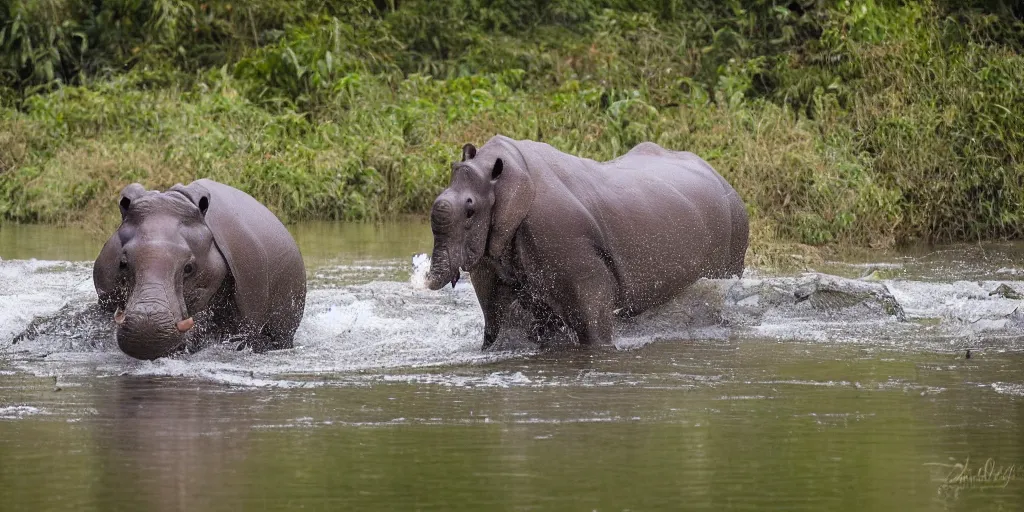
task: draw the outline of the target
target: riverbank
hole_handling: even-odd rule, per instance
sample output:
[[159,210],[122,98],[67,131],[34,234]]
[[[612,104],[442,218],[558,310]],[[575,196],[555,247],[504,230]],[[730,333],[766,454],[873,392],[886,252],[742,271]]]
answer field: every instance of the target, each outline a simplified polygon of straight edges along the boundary
[[[271,0],[251,3],[246,13],[178,0],[179,11],[128,13],[139,18],[121,41],[110,41],[83,28],[89,48],[65,47],[77,40],[70,31],[49,39],[58,60],[34,57],[23,64],[5,62],[0,111],[0,219],[6,222],[54,223],[107,231],[116,221],[115,195],[124,184],[136,181],[157,189],[205,176],[239,187],[264,202],[285,220],[375,220],[403,214],[423,215],[448,178],[449,165],[466,141],[480,145],[495,133],[545,141],[564,151],[599,160],[614,158],[645,139],[703,156],[736,187],[751,211],[753,245],[798,248],[833,244],[884,247],[916,241],[938,242],[1016,237],[1024,233],[1024,48],[1020,20],[1007,13],[955,10],[938,1],[892,5],[860,0],[819,8],[770,9],[752,1],[741,14],[714,5],[657,2],[626,8],[614,2],[553,3],[542,13],[513,2],[470,11],[458,1],[440,7],[426,2],[318,4],[307,9],[281,9]],[[40,21],[83,23],[72,8]],[[13,17],[0,13],[0,23],[10,29]]]

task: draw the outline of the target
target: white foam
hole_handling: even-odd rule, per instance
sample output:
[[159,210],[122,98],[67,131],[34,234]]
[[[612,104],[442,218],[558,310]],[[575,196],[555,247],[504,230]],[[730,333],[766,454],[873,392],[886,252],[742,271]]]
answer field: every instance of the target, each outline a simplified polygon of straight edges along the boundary
[[829,264],[834,264],[841,265],[853,268],[868,269],[901,269],[906,266],[902,263],[885,262],[859,263],[849,263],[833,261],[830,261]]
[[16,405],[14,406],[10,406],[0,407],[0,420],[11,419],[19,419],[30,416],[45,414],[44,410],[33,406],[23,405]]
[[413,255],[412,262],[413,271],[409,281],[415,289],[427,289],[426,282],[426,275],[429,269],[431,258],[426,254],[421,254]]
[[[886,282],[891,292],[909,316],[921,318],[938,318],[944,321],[965,325],[974,324],[980,321],[1005,319],[1024,303],[1022,301],[989,294],[1005,282],[997,281],[960,281],[941,283],[899,280]],[[984,322],[978,326],[984,330],[988,323]],[[1024,288],[1018,283],[1009,283],[1018,288]]]
[[37,316],[52,314],[71,301],[88,300],[94,296],[92,280],[91,263],[77,263],[37,260],[7,260],[0,262],[0,339],[3,344],[25,328]]
[[999,394],[1004,394],[1014,396],[1024,397],[1024,384],[1014,383],[1004,383],[998,382],[991,384],[992,389]]
[[535,382],[521,372],[496,372],[480,376],[472,376],[437,374],[407,374],[383,375],[378,378],[384,382],[399,382],[417,384],[436,384],[448,387],[497,387],[506,388],[514,386],[529,386]]
[[[9,367],[34,375],[143,375],[193,378],[240,386],[297,387],[367,383],[367,378],[346,377],[362,371],[489,363],[536,351],[526,340],[507,351],[480,351],[484,321],[469,279],[435,292],[425,289],[424,280],[430,257],[422,254],[414,256],[408,280],[395,262],[318,267],[309,290],[304,318],[297,332],[293,349],[256,354],[226,345],[210,346],[194,354],[170,357],[151,362],[136,361],[120,353],[109,339],[95,347],[89,332],[46,335],[11,346],[6,343],[37,316],[53,314],[67,304],[70,308],[95,302],[90,263],[78,263],[7,260],[0,262],[0,334]],[[772,277],[755,275],[747,278],[701,281],[680,298],[659,309],[617,326],[614,344],[621,350],[633,350],[651,343],[681,340],[722,340],[739,337],[905,347],[970,346],[984,332],[988,343],[1020,344],[1024,326],[1024,313],[1013,313],[1022,302],[990,294],[1002,281],[929,282],[885,279],[862,287],[890,291],[911,321],[900,322],[877,307],[826,312],[813,309],[811,301],[795,302],[793,291],[807,283],[807,276]],[[539,385],[510,374],[492,373],[482,377],[432,377],[424,373],[398,377],[467,386]],[[372,280],[381,272],[402,280]],[[1020,281],[1007,284],[1021,290]]]

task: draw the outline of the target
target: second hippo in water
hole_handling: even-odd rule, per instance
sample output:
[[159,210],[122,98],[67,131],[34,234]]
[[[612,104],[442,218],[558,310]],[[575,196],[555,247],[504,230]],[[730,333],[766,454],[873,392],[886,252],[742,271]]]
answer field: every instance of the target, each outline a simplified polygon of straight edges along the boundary
[[94,265],[94,283],[101,307],[113,314],[118,345],[124,353],[139,359],[154,359],[197,344],[204,336],[231,336],[258,351],[290,347],[305,306],[306,283],[303,259],[292,236],[272,212],[241,190],[203,178],[186,186],[176,185],[166,192],[147,191],[137,183],[124,188],[118,201],[122,219],[120,227],[104,245]]
[[496,341],[513,301],[541,316],[552,312],[573,330],[582,344],[610,343],[615,312],[630,316],[664,303],[701,277],[720,278],[742,274],[750,224],[743,202],[732,187],[704,161],[692,153],[668,151],[652,143],[642,143],[614,161],[598,162],[565,154],[546,144],[495,136],[478,150],[468,143],[463,149],[462,161],[453,164],[450,186],[435,201],[430,218],[435,243],[426,285],[435,290],[458,280],[461,268],[469,272],[485,318],[484,348]]

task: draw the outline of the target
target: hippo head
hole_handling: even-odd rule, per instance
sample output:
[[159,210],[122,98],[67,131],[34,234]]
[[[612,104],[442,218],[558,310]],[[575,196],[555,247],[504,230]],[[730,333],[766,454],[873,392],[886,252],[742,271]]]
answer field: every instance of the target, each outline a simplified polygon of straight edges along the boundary
[[122,191],[118,202],[122,218],[121,225],[105,246],[94,267],[94,280],[102,305],[113,312],[118,345],[127,355],[140,359],[156,359],[180,349],[194,332],[192,315],[206,309],[228,274],[228,267],[214,240],[213,234],[204,219],[210,204],[210,194],[203,189],[192,187],[188,189],[178,186],[165,193],[146,191],[140,184],[131,184]]
[[476,158],[477,150],[472,144],[463,146],[462,161],[454,163],[449,187],[440,194],[433,205],[430,218],[434,241],[430,270],[426,276],[427,287],[436,291],[449,282],[454,287],[459,278],[460,269],[470,271],[483,257],[487,248],[492,219],[492,209],[495,203],[496,184],[503,171],[504,163],[502,158]]

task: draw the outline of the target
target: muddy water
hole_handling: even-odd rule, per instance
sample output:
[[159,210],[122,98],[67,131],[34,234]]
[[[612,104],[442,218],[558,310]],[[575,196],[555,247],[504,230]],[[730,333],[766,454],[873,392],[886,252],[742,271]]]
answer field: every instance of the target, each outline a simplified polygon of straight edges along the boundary
[[[752,269],[743,280],[704,282],[667,307],[617,329],[616,347],[584,352],[544,352],[512,335],[499,351],[479,352],[482,323],[468,279],[437,293],[419,289],[410,256],[429,249],[429,229],[417,223],[374,226],[320,224],[295,227],[312,283],[307,309],[294,349],[260,356],[215,345],[198,353],[152,362],[135,362],[118,353],[106,322],[70,322],[94,301],[90,262],[102,241],[81,233],[33,227],[0,226],[0,498],[4,510],[219,510],[255,509],[544,510],[1024,510],[1024,322],[1014,290],[1024,293],[1024,245],[1000,244],[921,250],[908,254],[859,254],[821,266],[828,275],[767,275]],[[10,338],[39,316],[55,318],[45,333],[11,346]]]

